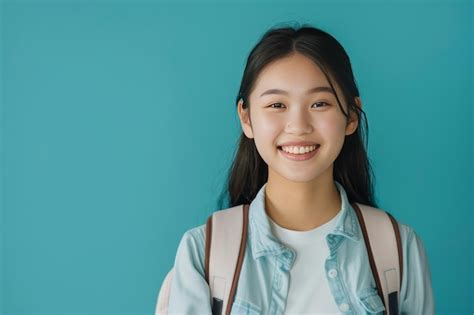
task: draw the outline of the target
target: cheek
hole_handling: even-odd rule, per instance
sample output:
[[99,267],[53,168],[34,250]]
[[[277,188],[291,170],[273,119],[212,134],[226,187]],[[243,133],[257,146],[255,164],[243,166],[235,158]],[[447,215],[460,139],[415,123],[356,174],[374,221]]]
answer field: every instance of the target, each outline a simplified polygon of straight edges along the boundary
[[262,115],[259,120],[259,126],[261,129],[261,130],[265,132],[269,132],[274,130],[278,128],[281,128],[282,124],[281,120],[274,117],[270,117],[265,115]]
[[273,144],[277,139],[282,132],[283,128],[281,123],[277,120],[273,119],[266,119],[263,117],[261,117],[258,123],[254,127],[254,131],[256,134],[257,141],[260,140],[260,142],[265,143],[264,145]]
[[341,137],[341,135],[343,139],[345,135],[345,122],[342,120],[336,117],[334,117],[334,118],[322,120],[317,122],[316,127],[318,132],[323,138],[323,140],[333,140]]
[[326,144],[325,148],[323,151],[330,156],[335,159],[340,152],[343,146],[345,139],[345,123],[342,119],[338,118],[328,119],[329,120],[320,121],[317,125],[317,129],[315,132],[322,138],[323,147],[325,142]]

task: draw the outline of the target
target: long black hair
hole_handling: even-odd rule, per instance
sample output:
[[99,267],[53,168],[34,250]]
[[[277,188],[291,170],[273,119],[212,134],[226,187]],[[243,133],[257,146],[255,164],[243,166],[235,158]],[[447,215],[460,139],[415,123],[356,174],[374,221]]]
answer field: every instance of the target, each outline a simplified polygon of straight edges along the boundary
[[[274,27],[265,32],[248,56],[239,91],[236,97],[236,105],[242,98],[244,110],[250,106],[249,97],[258,76],[264,67],[275,60],[297,53],[303,54],[318,65],[326,77],[333,90],[336,91],[328,73],[335,79],[343,94],[344,99],[350,112],[355,112],[359,123],[356,131],[350,135],[347,135],[340,153],[334,163],[334,179],[341,183],[346,191],[350,203],[356,202],[377,208],[374,198],[372,179],[373,173],[363,141],[363,133],[360,122],[364,114],[365,130],[367,130],[366,145],[368,147],[368,126],[364,111],[355,102],[355,97],[360,95],[353,73],[349,57],[342,46],[333,36],[322,30],[306,24],[300,26],[292,26]],[[226,182],[223,190],[218,197],[217,210],[251,202],[268,178],[268,166],[258,152],[254,140],[246,137],[242,131],[238,143],[233,161],[228,171]],[[345,112],[336,92],[335,94],[340,107],[347,119],[350,114]]]

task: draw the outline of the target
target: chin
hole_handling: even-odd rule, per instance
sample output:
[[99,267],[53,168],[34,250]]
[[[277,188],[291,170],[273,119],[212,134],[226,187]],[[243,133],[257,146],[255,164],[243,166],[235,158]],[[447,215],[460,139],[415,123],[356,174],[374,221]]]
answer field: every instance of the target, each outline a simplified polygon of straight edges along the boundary
[[318,177],[322,176],[323,171],[314,169],[314,165],[312,168],[313,169],[293,167],[287,167],[273,168],[272,172],[276,174],[284,180],[293,182],[298,183],[306,183],[314,181]]

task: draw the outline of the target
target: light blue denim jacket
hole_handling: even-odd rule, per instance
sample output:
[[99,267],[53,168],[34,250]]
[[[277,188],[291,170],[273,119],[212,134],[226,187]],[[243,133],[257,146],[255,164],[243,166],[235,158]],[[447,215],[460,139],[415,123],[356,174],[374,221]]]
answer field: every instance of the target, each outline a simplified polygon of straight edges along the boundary
[[[294,262],[296,253],[293,249],[283,244],[272,234],[265,208],[265,182],[250,205],[247,246],[231,314],[284,314],[286,300],[289,288],[290,270]],[[335,181],[342,200],[341,214],[335,223],[333,230],[326,237],[330,254],[325,261],[326,276],[335,302],[343,314],[382,314],[384,307],[381,299],[377,294],[375,282],[371,270],[362,233],[354,210],[349,202],[344,188],[339,182]],[[205,280],[204,265],[205,224],[185,231],[177,250],[174,266],[174,276],[170,289],[169,314],[211,314],[210,290]],[[399,307],[402,314],[426,315],[435,314],[435,309],[430,268],[422,240],[412,228],[399,222],[403,253],[403,279],[400,294],[400,302]],[[333,269],[337,270],[337,277],[330,277],[328,272]]]

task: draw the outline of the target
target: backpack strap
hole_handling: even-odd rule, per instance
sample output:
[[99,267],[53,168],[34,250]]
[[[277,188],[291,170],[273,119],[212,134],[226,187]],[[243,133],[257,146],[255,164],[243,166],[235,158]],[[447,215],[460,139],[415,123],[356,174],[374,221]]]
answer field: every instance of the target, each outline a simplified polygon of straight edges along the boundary
[[212,314],[221,315],[224,309],[226,314],[229,314],[233,303],[243,261],[247,240],[249,205],[244,204],[226,209],[217,211],[210,215],[206,223],[205,265],[205,277],[210,289],[211,296]]
[[383,210],[358,203],[352,203],[353,207],[357,215],[361,229],[362,230],[372,272],[376,283],[378,294],[384,303],[385,309],[383,315],[399,315],[399,292],[400,292],[403,270],[403,254],[401,245],[401,241],[398,223],[391,214]]
[[[243,261],[247,240],[249,204],[245,204],[214,212],[208,219],[206,223],[205,262],[205,277],[210,289],[211,296],[212,314],[221,315],[224,309],[226,315],[230,314]],[[353,203],[352,205],[356,213],[363,234],[371,269],[376,283],[377,291],[384,304],[384,315],[399,315],[399,295],[403,271],[403,257],[400,234],[398,224],[392,215],[385,211],[358,203]]]

